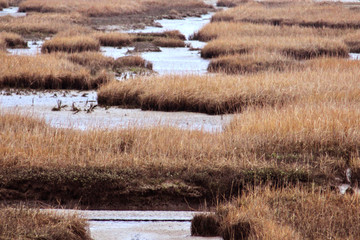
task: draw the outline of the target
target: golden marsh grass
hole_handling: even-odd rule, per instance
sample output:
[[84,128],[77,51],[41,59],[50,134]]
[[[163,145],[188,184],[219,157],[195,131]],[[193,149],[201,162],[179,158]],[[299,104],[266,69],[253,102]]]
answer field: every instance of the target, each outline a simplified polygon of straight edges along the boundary
[[229,74],[239,74],[254,73],[267,70],[272,71],[282,71],[288,69],[299,67],[302,65],[297,63],[293,60],[280,54],[264,52],[258,53],[251,53],[238,55],[229,55],[211,59],[211,60],[208,66],[208,72],[221,72]]
[[279,5],[276,7],[268,7],[262,4],[251,2],[253,3],[243,4],[229,10],[218,12],[212,17],[212,21],[235,21],[270,24],[275,25],[297,25],[307,27],[316,27],[323,28],[321,27],[340,28],[360,28],[360,12],[345,7],[341,4],[333,3],[295,3],[290,5]]
[[109,77],[105,75],[93,76],[91,75],[89,70],[65,59],[58,58],[53,55],[21,56],[11,56],[4,54],[0,54],[1,65],[0,66],[0,86],[3,87],[26,88],[57,89],[90,89],[95,88],[101,84],[109,81]]
[[321,239],[325,238],[338,239],[356,239],[359,234],[359,228],[360,222],[358,217],[359,211],[357,206],[359,203],[359,197],[350,195],[342,196],[329,191],[321,192],[317,190],[312,192],[306,189],[297,188],[273,190],[268,187],[264,188],[256,188],[253,192],[247,193],[230,203],[221,205],[217,208],[217,215],[220,225],[220,232],[225,240],[231,240],[244,238],[253,239]]
[[48,53],[61,51],[62,52],[75,53],[73,52],[95,51],[99,51],[100,49],[100,44],[99,40],[97,40],[90,36],[84,35],[79,35],[75,36],[70,36],[64,37],[60,36],[56,36],[53,38],[44,42],[41,49],[42,53]]
[[101,87],[98,92],[98,100],[100,104],[142,108],[149,110],[174,111],[191,111],[212,114],[230,113],[240,111],[249,106],[269,106],[280,105],[297,100],[302,101],[333,101],[356,102],[359,96],[358,78],[360,74],[358,69],[359,63],[341,59],[331,58],[333,59],[320,59],[309,61],[301,69],[282,72],[266,72],[245,76],[223,76],[219,75],[213,76],[165,76],[133,79],[123,82],[112,82]]
[[263,38],[245,37],[237,39],[230,37],[219,38],[211,41],[201,50],[201,56],[204,58],[209,58],[231,54],[241,54],[256,51],[262,51],[277,52],[296,59],[308,59],[323,56],[327,56],[348,57],[349,52],[347,46],[341,40],[324,38],[311,36],[285,37],[277,36]]
[[0,18],[0,31],[4,31],[17,33],[23,36],[38,36],[42,37],[47,36],[50,34],[55,34],[61,31],[67,30],[72,28],[76,28],[80,25],[86,23],[86,19],[79,14],[43,13],[44,14],[33,13],[23,17],[16,17],[6,16]]
[[178,1],[156,0],[155,1],[145,0],[128,1],[122,0],[121,1],[109,0],[99,2],[95,0],[79,0],[75,1],[65,0],[57,1],[59,0],[25,0],[20,5],[20,11],[53,12],[61,13],[68,12],[77,12],[90,17],[108,17],[126,14],[146,13],[152,10],[190,8],[207,8],[206,4],[199,0],[185,0],[180,2]]
[[18,206],[17,208],[5,207],[0,207],[0,217],[2,220],[0,223],[0,239],[31,239],[35,238],[48,239],[89,240],[91,240],[90,234],[88,231],[88,225],[85,220],[73,215],[63,216],[57,214],[41,212],[40,210],[30,209],[23,206]]
[[104,46],[109,46],[120,47],[130,45],[132,42],[132,38],[129,34],[125,33],[115,32],[97,32],[93,34],[93,37],[99,40],[101,45]]
[[26,48],[27,46],[27,42],[19,35],[14,33],[4,32],[0,32],[0,39],[2,39],[4,41],[7,48]]

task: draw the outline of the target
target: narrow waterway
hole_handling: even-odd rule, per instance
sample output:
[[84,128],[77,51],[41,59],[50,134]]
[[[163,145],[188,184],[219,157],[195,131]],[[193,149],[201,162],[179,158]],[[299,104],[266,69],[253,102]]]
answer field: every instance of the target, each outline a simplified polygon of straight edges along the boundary
[[200,212],[186,211],[90,211],[45,209],[41,211],[53,212],[60,214],[76,214],[86,219],[88,218],[91,235],[94,240],[178,240],[189,239],[194,240],[220,240],[220,237],[193,237],[190,230],[191,220],[195,214]]

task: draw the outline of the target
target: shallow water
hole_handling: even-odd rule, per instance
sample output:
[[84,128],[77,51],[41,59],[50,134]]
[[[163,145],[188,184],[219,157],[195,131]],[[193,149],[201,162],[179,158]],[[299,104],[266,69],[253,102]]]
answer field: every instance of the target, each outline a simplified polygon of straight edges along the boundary
[[[97,95],[95,91],[77,92],[79,91],[62,91],[34,92],[18,95],[15,93],[10,94],[5,91],[0,91],[0,107],[3,111],[18,112],[45,119],[50,125],[56,127],[80,129],[82,130],[98,128],[117,128],[138,127],[163,126],[171,126],[183,129],[196,130],[202,130],[210,132],[215,132],[222,131],[223,127],[229,123],[233,115],[216,116],[198,113],[178,112],[143,111],[139,109],[123,109],[115,107],[107,109],[100,107],[96,107],[92,113],[86,113],[91,104],[97,105]],[[50,111],[55,106],[60,99],[62,105],[68,105],[60,111]],[[82,111],[75,113],[71,110],[73,104]]]
[[174,240],[187,239],[220,240],[220,237],[192,237],[190,231],[191,220],[195,214],[200,212],[186,211],[88,211],[66,210],[58,210],[52,209],[50,210],[42,210],[65,214],[73,214],[75,213],[84,218],[89,220],[89,224],[91,236],[96,240],[166,240],[170,239]]
[[10,8],[5,8],[1,11],[0,12],[0,17],[9,15],[15,17],[22,17],[26,16],[26,13],[20,12],[18,12],[19,7],[8,7]]
[[44,41],[40,40],[38,41],[32,40],[27,42],[28,44],[28,48],[23,48],[7,49],[8,52],[14,55],[36,55],[41,53],[41,47]]
[[358,53],[350,53],[349,56],[350,54],[350,59],[353,60],[360,60],[360,54]]

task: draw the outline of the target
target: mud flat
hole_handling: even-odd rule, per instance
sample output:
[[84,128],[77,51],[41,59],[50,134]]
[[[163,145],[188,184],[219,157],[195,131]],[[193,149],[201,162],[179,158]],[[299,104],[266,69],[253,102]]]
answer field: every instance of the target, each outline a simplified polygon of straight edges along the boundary
[[[0,91],[0,106],[3,111],[17,111],[26,114],[43,118],[53,126],[57,127],[83,129],[81,130],[96,128],[125,128],[131,126],[145,127],[162,125],[167,126],[175,126],[184,129],[202,130],[213,132],[222,130],[224,126],[230,122],[232,115],[214,116],[203,114],[183,112],[168,112],[142,111],[139,109],[101,108],[96,106],[92,111],[88,111],[91,106],[97,105],[97,95],[95,91],[85,91],[81,92],[75,91],[70,91],[26,92],[16,92],[12,93],[5,91]],[[61,105],[67,105],[59,111],[52,111],[52,109],[58,105],[58,101],[61,101]],[[80,109],[79,113],[71,110],[73,103],[76,108]]]

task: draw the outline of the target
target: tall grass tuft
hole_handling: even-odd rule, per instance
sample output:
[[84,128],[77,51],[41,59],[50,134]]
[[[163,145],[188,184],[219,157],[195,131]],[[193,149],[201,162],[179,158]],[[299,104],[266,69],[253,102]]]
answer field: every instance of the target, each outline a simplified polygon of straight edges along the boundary
[[314,27],[321,28],[325,27],[334,28],[360,28],[360,14],[358,11],[354,11],[341,4],[331,3],[321,4],[323,3],[304,3],[280,4],[274,7],[269,7],[264,4],[252,2],[247,4],[243,4],[231,9],[217,13],[212,17],[212,21],[236,21],[258,23],[276,25],[297,25],[305,27]]
[[4,207],[0,208],[0,217],[2,220],[0,223],[0,239],[31,239],[35,238],[48,239],[58,239],[81,240],[92,240],[88,231],[88,225],[85,219],[81,219],[75,215],[63,216],[53,213],[46,213],[39,210],[31,209],[21,206],[16,208]]
[[111,46],[118,47],[127,46],[131,44],[132,42],[132,38],[129,34],[125,33],[115,32],[98,32],[93,34],[93,37],[99,40],[101,45],[104,46]]
[[77,35],[79,36],[59,37],[61,36],[55,37],[53,38],[44,42],[41,49],[42,53],[48,53],[61,51],[64,52],[72,53],[76,52],[93,51],[99,51],[100,49],[100,45],[99,41],[91,37],[84,35]]
[[[28,88],[55,89],[81,89],[83,90],[95,88],[100,85],[110,80],[109,77],[107,77],[103,74],[95,76],[91,76],[90,71],[65,59],[58,58],[52,55],[24,56],[9,56],[4,54],[0,54],[0,59],[2,63],[0,66],[0,86],[3,87]],[[19,66],[16,68],[12,67],[14,66]]]
[[3,40],[5,43],[7,48],[26,48],[27,46],[27,42],[19,35],[14,33],[4,32],[0,32],[0,39],[4,39]]

